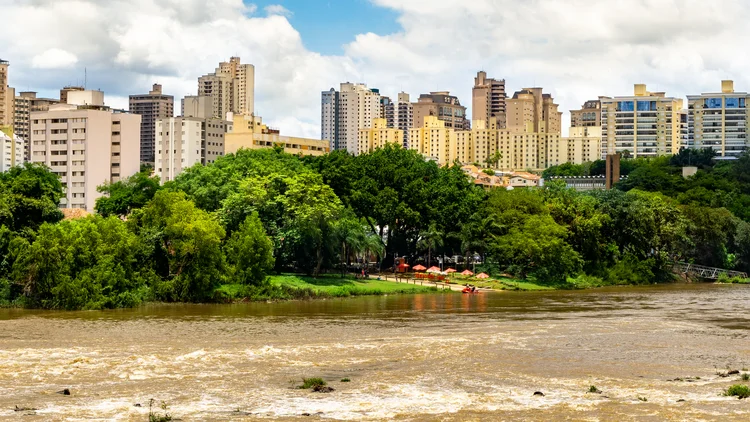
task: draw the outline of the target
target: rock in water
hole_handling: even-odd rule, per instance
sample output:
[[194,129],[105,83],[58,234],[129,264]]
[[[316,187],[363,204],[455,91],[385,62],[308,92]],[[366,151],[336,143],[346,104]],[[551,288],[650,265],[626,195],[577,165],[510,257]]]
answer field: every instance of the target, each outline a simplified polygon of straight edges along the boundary
[[31,411],[35,411],[39,409],[28,407],[20,407],[16,405],[14,411],[16,412]]
[[71,395],[70,389],[66,388],[65,389],[57,392],[57,394],[67,395]]
[[335,389],[331,387],[327,386],[319,385],[315,385],[312,390],[312,391],[316,392],[325,393],[329,393],[335,391]]
[[539,396],[544,397],[545,395],[545,394],[539,391],[537,391],[533,393],[533,396]]

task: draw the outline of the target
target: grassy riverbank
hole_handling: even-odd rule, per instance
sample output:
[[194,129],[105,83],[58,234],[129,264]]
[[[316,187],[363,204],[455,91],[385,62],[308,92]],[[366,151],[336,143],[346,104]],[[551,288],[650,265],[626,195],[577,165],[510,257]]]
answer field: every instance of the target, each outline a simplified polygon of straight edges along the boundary
[[360,279],[355,279],[350,276],[330,275],[323,275],[316,278],[305,276],[289,274],[269,276],[269,285],[262,287],[255,287],[236,284],[226,284],[217,289],[215,297],[218,301],[248,300],[252,301],[271,300],[318,299],[358,296],[373,296],[389,294],[409,294],[438,292],[439,290],[433,287],[406,284],[372,278],[364,280]]

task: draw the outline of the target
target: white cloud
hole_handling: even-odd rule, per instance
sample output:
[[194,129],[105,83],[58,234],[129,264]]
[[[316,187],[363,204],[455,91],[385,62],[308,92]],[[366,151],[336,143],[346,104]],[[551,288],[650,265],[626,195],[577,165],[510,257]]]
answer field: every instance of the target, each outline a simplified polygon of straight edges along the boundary
[[32,67],[39,69],[61,69],[73,67],[78,62],[78,58],[73,54],[67,51],[57,48],[52,48],[32,58]]
[[293,15],[294,14],[283,6],[278,4],[272,4],[274,5],[269,5],[264,8],[264,9],[268,15],[280,15],[282,16],[289,17]]
[[[0,0],[4,26],[0,34],[3,58],[11,61],[10,84],[39,92],[51,96],[63,85],[83,82],[83,67],[88,69],[88,87],[105,89],[108,104],[121,105],[128,94],[147,92],[153,83],[161,83],[177,99],[197,91],[197,77],[214,70],[218,62],[235,55],[256,66],[256,112],[287,135],[319,136],[320,92],[345,81],[365,82],[391,96],[404,89],[415,97],[436,89],[453,91],[466,106],[471,104],[471,89],[476,71],[483,69],[492,77],[506,79],[508,93],[534,84],[553,94],[563,111],[579,107],[586,100],[598,97],[631,94],[633,83],[647,83],[650,89],[676,96],[719,90],[719,79],[734,79],[739,90],[750,90],[750,56],[743,54],[749,39],[744,25],[750,18],[750,3],[744,0],[707,1],[703,0],[533,0],[522,2],[515,0],[371,0],[374,4],[395,10],[402,28],[394,34],[362,33],[346,45],[342,56],[323,55],[307,50],[287,18],[289,11],[278,5],[267,6],[261,16],[256,7],[239,0],[35,0]],[[27,22],[34,22],[34,31],[28,32]]]

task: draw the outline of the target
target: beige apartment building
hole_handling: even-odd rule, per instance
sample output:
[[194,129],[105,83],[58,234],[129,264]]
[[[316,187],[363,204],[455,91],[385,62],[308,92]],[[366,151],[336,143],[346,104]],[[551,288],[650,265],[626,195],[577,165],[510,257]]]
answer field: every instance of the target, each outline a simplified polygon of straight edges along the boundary
[[434,116],[445,123],[445,127],[454,130],[466,130],[470,129],[470,123],[466,116],[466,107],[461,105],[459,99],[455,96],[450,95],[449,91],[438,91],[420,95],[417,102],[412,104],[413,112],[413,123],[415,127],[419,128],[423,126],[427,117]]
[[59,100],[47,98],[38,98],[36,92],[26,91],[20,93],[15,98],[14,130],[16,134],[24,139],[30,139],[30,113],[36,111],[44,111],[48,110],[50,105],[61,103]]
[[339,91],[332,88],[328,91],[323,91],[321,97],[321,139],[330,141],[330,149],[345,150],[353,155],[357,153],[358,146],[359,130],[371,128],[373,120],[381,117],[381,97],[378,89],[370,89],[364,84],[347,83],[341,83]]
[[156,120],[155,167],[155,173],[163,183],[173,180],[186,169],[197,164],[207,165],[214,162],[225,154],[225,137],[228,131],[232,131],[232,123],[217,119],[206,119],[195,117],[180,116],[164,118]]
[[634,84],[634,95],[610,98],[600,96],[602,112],[602,159],[608,154],[623,153],[629,153],[633,157],[651,157],[672,154],[679,152],[680,144],[680,115],[684,100],[666,96],[664,92],[648,92],[645,84]]
[[506,127],[506,100],[505,79],[499,79],[487,78],[486,72],[480,70],[475,78],[475,81],[472,93],[472,121],[477,121],[481,120],[487,122],[492,120],[496,120],[498,129]]
[[360,129],[357,155],[370,152],[378,148],[382,148],[388,144],[396,144],[403,147],[404,134],[402,130],[389,127],[388,120],[383,118],[373,119],[373,127],[368,129]]
[[209,118],[227,119],[227,113],[244,114],[250,115],[254,113],[254,83],[255,67],[250,64],[241,64],[240,57],[231,57],[229,62],[221,62],[215,72],[200,77],[198,81],[198,96],[204,96],[211,97],[212,107],[212,114]]
[[544,94],[542,88],[525,88],[514,93],[513,97],[506,100],[506,127],[510,129],[515,128],[522,128],[519,130],[527,130],[528,124],[531,124],[533,133],[561,133],[561,120],[562,112],[558,111],[558,106],[550,94]]
[[170,95],[164,95],[162,92],[162,86],[158,84],[154,84],[151,91],[147,94],[135,95],[129,95],[129,112],[135,114],[142,115],[141,126],[141,136],[140,159],[142,163],[155,164],[156,123],[158,119],[174,117],[174,97]]
[[721,84],[721,92],[715,93],[704,93],[700,95],[689,95],[687,115],[682,114],[681,118],[687,118],[687,137],[684,133],[685,122],[681,119],[682,138],[682,146],[689,148],[712,148],[720,158],[737,157],[745,152],[750,146],[750,142],[747,137],[747,129],[750,118],[750,112],[747,106],[749,94],[745,92],[735,92],[733,80],[724,80]]
[[65,188],[66,196],[61,201],[60,208],[78,208],[92,212],[97,198],[103,195],[95,189],[102,184],[115,182],[139,172],[140,166],[139,154],[140,142],[140,116],[124,113],[114,113],[105,107],[88,106],[81,108],[74,105],[59,104],[51,105],[47,111],[31,112],[31,130],[30,149],[32,162],[45,164],[60,177]]
[[260,116],[233,115],[233,130],[225,135],[225,150],[227,154],[234,153],[241,149],[258,149],[280,147],[286,152],[291,154],[320,156],[330,152],[330,141],[286,136],[282,136],[279,130],[270,128],[264,124]]
[[85,91],[85,88],[80,86],[64,86],[60,91],[60,103],[67,104],[68,104],[68,94],[69,92],[78,91]]
[[585,102],[579,110],[570,110],[571,116],[571,127],[601,127],[601,99],[597,100],[590,100]]
[[8,85],[8,71],[10,63],[8,61],[0,59],[0,126],[11,126],[13,123],[13,105],[11,104],[14,100],[15,94],[11,92],[11,89]]

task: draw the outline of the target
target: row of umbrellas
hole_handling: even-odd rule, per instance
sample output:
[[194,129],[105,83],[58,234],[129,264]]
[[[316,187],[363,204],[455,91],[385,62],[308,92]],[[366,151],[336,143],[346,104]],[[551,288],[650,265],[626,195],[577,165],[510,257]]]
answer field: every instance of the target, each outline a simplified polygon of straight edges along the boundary
[[[412,268],[414,271],[421,272],[426,270],[427,273],[439,273],[443,272],[439,267],[433,266],[429,268],[429,269],[421,265],[417,265]],[[467,269],[459,274],[466,276],[471,276],[475,274],[471,271]],[[489,275],[485,273],[480,273],[475,277],[482,279],[489,278]],[[445,273],[449,274],[458,272],[452,268],[445,269]]]

